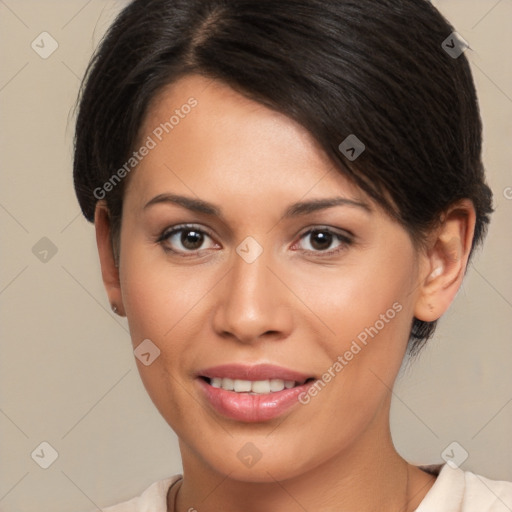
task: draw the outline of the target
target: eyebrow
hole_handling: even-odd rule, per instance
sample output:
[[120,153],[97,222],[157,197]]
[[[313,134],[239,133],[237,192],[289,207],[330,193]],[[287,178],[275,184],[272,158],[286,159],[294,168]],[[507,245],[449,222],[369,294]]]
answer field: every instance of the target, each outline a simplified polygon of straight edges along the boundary
[[357,207],[362,209],[369,213],[372,213],[372,208],[366,203],[342,197],[332,197],[334,198],[317,199],[295,203],[289,206],[284,213],[283,218],[287,218],[312,213],[316,211],[338,206],[346,206]]
[[222,217],[221,210],[212,204],[202,200],[179,195],[173,194],[159,194],[153,198],[144,206],[144,210],[153,205],[164,203],[176,204],[192,211],[200,213]]
[[[316,199],[308,201],[297,202],[288,207],[283,215],[282,219],[313,213],[317,211],[338,206],[347,206],[360,208],[371,214],[372,208],[366,203],[342,197],[334,197],[332,198]],[[159,194],[145,204],[144,210],[154,205],[165,203],[175,204],[183,207],[191,211],[204,214],[223,218],[220,208],[210,203],[203,200],[175,194]]]

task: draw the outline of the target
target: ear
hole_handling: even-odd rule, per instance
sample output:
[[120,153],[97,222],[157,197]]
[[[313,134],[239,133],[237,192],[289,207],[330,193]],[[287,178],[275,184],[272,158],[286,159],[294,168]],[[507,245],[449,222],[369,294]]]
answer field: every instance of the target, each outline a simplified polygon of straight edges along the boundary
[[96,238],[101,268],[102,277],[109,301],[117,314],[124,316],[125,314],[123,303],[119,275],[119,270],[114,255],[111,236],[111,224],[109,211],[105,201],[99,201],[96,206],[94,221],[96,233]]
[[449,307],[461,285],[466,269],[473,240],[476,216],[473,204],[468,198],[456,203],[444,214],[440,225],[436,230],[431,239],[423,261],[421,274],[420,289],[415,307],[415,317],[420,320],[431,322],[440,318]]

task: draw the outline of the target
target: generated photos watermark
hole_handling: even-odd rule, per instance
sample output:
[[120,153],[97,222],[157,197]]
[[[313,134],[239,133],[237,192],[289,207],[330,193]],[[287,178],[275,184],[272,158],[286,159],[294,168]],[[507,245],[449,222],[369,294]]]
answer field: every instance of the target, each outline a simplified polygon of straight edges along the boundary
[[402,311],[403,307],[399,302],[395,302],[384,314],[381,314],[378,320],[373,325],[362,330],[352,342],[349,349],[344,352],[343,355],[339,355],[330,367],[322,374],[321,378],[309,387],[308,390],[303,392],[298,395],[298,400],[301,404],[306,405],[325,388],[325,386],[339,374],[369,342],[373,338],[378,335],[381,330]]
[[157,147],[158,143],[162,141],[165,135],[170,133],[199,103],[195,98],[191,97],[179,109],[175,109],[174,114],[170,116],[169,120],[159,124],[145,140],[138,150],[133,152],[131,157],[100,187],[95,188],[93,192],[94,197],[98,200],[104,199],[108,193],[112,191],[153,149]]

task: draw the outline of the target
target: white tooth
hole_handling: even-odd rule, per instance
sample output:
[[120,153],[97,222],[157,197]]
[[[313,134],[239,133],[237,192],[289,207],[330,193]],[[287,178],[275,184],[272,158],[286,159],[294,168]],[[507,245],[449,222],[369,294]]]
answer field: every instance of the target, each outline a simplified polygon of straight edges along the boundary
[[212,387],[220,388],[222,384],[222,379],[220,378],[212,378],[210,383]]
[[223,378],[222,381],[222,385],[221,387],[226,390],[234,390],[234,383],[233,379],[227,378]]
[[275,392],[280,391],[284,389],[285,385],[284,381],[280,379],[270,379],[270,391]]
[[248,392],[252,394],[267,394],[273,392],[277,392],[287,388],[287,389],[295,387],[298,383],[294,381],[285,381],[281,379],[272,379],[268,380],[252,381],[240,379],[222,378],[215,377],[210,379],[210,383],[213,387],[220,388],[230,391],[241,392]]
[[255,393],[261,394],[265,394],[270,393],[270,384],[269,380],[263,380],[259,381],[253,381],[252,384],[252,391]]
[[247,392],[251,391],[252,383],[251,381],[247,380],[235,379],[234,382],[234,391],[239,392]]

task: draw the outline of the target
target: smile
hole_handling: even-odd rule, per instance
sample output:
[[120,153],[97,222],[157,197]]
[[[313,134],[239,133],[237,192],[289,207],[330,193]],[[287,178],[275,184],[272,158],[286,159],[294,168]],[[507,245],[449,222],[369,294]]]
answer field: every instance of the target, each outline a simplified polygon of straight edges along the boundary
[[288,411],[295,405],[299,404],[298,397],[301,393],[306,392],[309,387],[316,379],[295,371],[272,365],[263,364],[250,366],[237,364],[230,364],[207,369],[198,372],[196,381],[199,385],[201,394],[207,405],[224,417],[243,422],[262,422],[276,418]]

